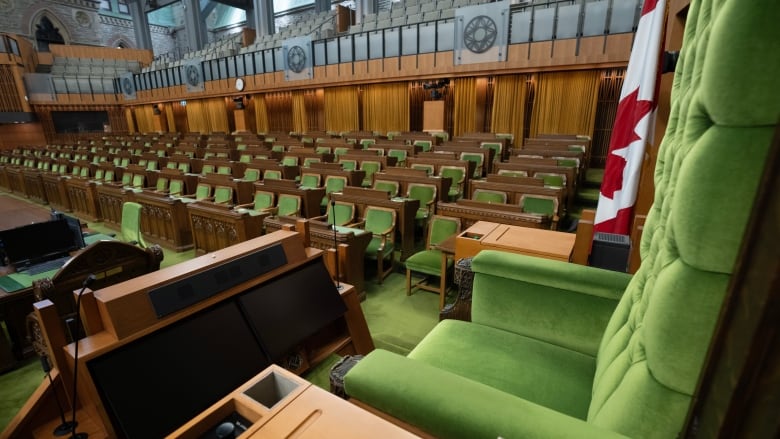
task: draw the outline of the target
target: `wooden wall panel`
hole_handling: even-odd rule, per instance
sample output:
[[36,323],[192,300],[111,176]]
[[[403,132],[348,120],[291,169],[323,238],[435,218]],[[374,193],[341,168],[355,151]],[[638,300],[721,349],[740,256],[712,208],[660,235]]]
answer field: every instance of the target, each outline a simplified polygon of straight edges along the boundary
[[12,149],[18,146],[42,146],[47,144],[46,138],[40,121],[35,123],[13,124],[0,124],[0,150]]

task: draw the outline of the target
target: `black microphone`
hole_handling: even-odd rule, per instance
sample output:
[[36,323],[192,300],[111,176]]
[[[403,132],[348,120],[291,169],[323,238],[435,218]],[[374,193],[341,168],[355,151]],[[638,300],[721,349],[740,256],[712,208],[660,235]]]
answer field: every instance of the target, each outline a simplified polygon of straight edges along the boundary
[[334,199],[331,199],[332,223],[333,234],[335,255],[335,268],[336,286],[337,290],[341,290],[342,288],[340,284],[339,265],[340,265],[338,251],[337,231],[336,226],[336,216],[335,205],[336,203]]
[[61,418],[61,424],[56,427],[53,433],[56,436],[64,436],[72,432],[73,427],[72,423],[66,420],[64,410],[59,399],[56,386],[50,374],[51,366],[48,360],[48,357],[44,355],[39,358],[43,369],[50,382],[54,396],[55,401]]
[[82,295],[87,288],[94,282],[96,278],[94,274],[89,274],[82,284],[82,288],[77,296],[75,321],[76,327],[74,341],[75,345],[74,350],[74,372],[73,381],[72,404],[72,412],[71,439],[86,439],[89,435],[86,433],[77,433],[76,428],[77,424],[76,419],[77,395],[78,360],[78,355],[80,327],[80,302]]

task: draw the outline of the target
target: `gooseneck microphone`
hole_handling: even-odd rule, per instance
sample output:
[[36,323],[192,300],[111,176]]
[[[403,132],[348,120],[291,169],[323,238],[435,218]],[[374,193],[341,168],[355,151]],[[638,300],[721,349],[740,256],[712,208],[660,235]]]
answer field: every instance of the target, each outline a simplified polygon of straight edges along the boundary
[[71,433],[74,426],[70,422],[65,419],[65,414],[57,392],[56,386],[51,376],[51,365],[49,362],[48,357],[44,355],[39,358],[43,369],[50,382],[55,400],[61,420],[61,424],[56,427],[52,433],[56,436],[64,436]]
[[86,439],[89,435],[86,433],[77,433],[76,428],[77,424],[76,419],[77,397],[78,360],[79,336],[81,331],[80,326],[81,321],[80,316],[80,303],[82,295],[87,288],[94,282],[96,278],[94,274],[89,274],[82,284],[82,288],[78,294],[76,304],[75,329],[74,344],[75,342],[74,353],[73,389],[72,394],[72,417],[70,433],[71,433],[71,439]]
[[339,262],[338,245],[337,236],[336,221],[335,200],[331,198],[332,225],[335,256],[335,268],[336,286],[337,290],[341,290],[339,270],[340,260]]

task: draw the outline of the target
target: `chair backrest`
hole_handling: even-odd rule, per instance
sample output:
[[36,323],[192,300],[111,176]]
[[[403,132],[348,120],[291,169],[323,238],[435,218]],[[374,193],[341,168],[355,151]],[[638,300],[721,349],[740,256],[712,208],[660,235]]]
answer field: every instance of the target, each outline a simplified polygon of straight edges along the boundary
[[142,207],[139,203],[131,202],[125,202],[122,207],[121,228],[121,237],[124,242],[135,243],[142,247],[146,247],[141,231],[141,221]]
[[347,171],[356,170],[357,168],[357,162],[356,160],[348,159],[340,159],[339,162],[340,163],[343,170],[349,170]]
[[520,204],[524,212],[546,215],[552,217],[556,215],[558,207],[558,200],[554,197],[540,195],[522,194],[520,198]]
[[426,171],[427,175],[429,175],[429,176],[434,174],[435,167],[433,164],[421,163],[415,163],[410,166],[410,168],[415,169],[422,170]]
[[251,168],[246,168],[244,173],[243,180],[246,181],[258,181],[260,178],[261,173],[259,169]]
[[363,160],[360,165],[360,169],[365,172],[365,176],[362,182],[363,186],[371,186],[373,181],[373,175],[381,169],[381,163],[377,161],[369,160]]
[[256,191],[254,197],[254,202],[253,206],[254,210],[261,210],[270,208],[274,206],[275,200],[275,193],[267,191]]
[[180,196],[184,194],[184,181],[180,179],[171,179],[169,183],[168,192],[170,196]]
[[373,185],[373,189],[382,190],[388,192],[390,197],[394,197],[398,195],[399,185],[397,181],[386,180],[382,180],[376,179]]
[[480,189],[475,189],[472,196],[472,199],[483,202],[505,204],[507,201],[507,196],[506,192],[498,191],[494,190]]
[[263,173],[263,179],[266,180],[278,180],[282,178],[282,174],[280,170],[276,170],[266,169]]
[[131,184],[134,189],[139,189],[144,187],[146,178],[145,174],[140,173],[138,174],[132,174],[132,180]]
[[480,148],[491,149],[495,151],[494,157],[494,161],[500,161],[503,148],[502,143],[498,142],[480,142]]
[[217,167],[217,172],[218,174],[227,175],[231,175],[232,173],[232,167],[228,165],[221,165]]
[[156,190],[161,192],[166,191],[168,190],[169,180],[169,178],[165,176],[161,175],[159,175],[155,187]]
[[414,183],[410,183],[407,192],[407,197],[421,201],[420,202],[420,209],[425,208],[426,205],[434,201],[437,195],[437,187],[432,184]]
[[527,177],[529,172],[521,170],[516,170],[500,169],[497,173],[498,175],[516,177]]
[[407,156],[407,151],[403,149],[389,149],[387,153],[388,157],[395,157],[397,160],[397,166],[404,166]]
[[201,169],[201,175],[206,175],[210,173],[214,173],[215,171],[215,166],[212,164],[203,164],[202,168]]
[[428,140],[414,140],[413,145],[422,147],[421,148],[422,152],[427,152],[431,151],[432,147],[432,141]]
[[207,183],[197,183],[195,195],[196,200],[203,200],[211,197],[212,186]]
[[481,153],[462,152],[460,155],[460,160],[464,160],[471,161],[475,163],[474,177],[478,178],[482,176],[485,159],[485,155]]
[[301,197],[297,195],[287,194],[280,194],[278,200],[277,209],[277,214],[281,216],[299,216],[301,207]]
[[298,157],[296,156],[284,156],[282,160],[282,165],[285,166],[298,166],[299,162]]
[[329,175],[325,179],[325,188],[326,194],[330,194],[332,192],[341,192],[347,184],[347,178],[343,176]]
[[335,224],[339,226],[343,226],[353,222],[355,215],[355,205],[352,203],[337,201],[335,203],[327,207],[327,220],[328,224],[334,224],[334,213],[335,215]]
[[535,178],[541,178],[544,182],[544,186],[549,187],[566,187],[566,175],[564,174],[551,173],[541,172],[536,172],[534,175]]
[[388,238],[391,242],[394,239],[392,231],[394,231],[396,223],[396,211],[392,209],[375,206],[367,206],[364,211],[365,219],[364,229],[376,235],[389,234]]
[[780,112],[780,81],[778,77],[780,29],[767,18],[780,16],[780,3],[764,2],[761,8],[745,8],[742,1],[691,1],[683,43],[674,76],[669,121],[658,155],[655,171],[655,197],[644,224],[640,245],[641,265],[630,282],[608,324],[599,347],[587,422],[633,437],[683,437],[682,430],[736,266],[745,233]]
[[428,229],[427,245],[429,249],[455,234],[459,233],[461,229],[461,222],[459,218],[439,215],[432,215]]
[[233,187],[227,186],[217,185],[214,189],[214,202],[220,204],[231,204],[233,200]]
[[320,174],[308,173],[302,173],[300,181],[300,186],[304,188],[316,188],[320,186],[320,182],[321,178]]

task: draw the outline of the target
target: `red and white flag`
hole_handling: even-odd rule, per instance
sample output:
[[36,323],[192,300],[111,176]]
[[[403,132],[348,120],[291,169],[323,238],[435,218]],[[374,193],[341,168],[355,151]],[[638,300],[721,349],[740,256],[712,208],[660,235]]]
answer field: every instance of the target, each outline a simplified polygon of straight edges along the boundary
[[612,133],[595,219],[594,230],[598,232],[629,234],[632,211],[636,201],[641,165],[644,157],[645,145],[649,140],[655,125],[656,83],[658,78],[666,0],[645,0],[639,22],[622,89]]

